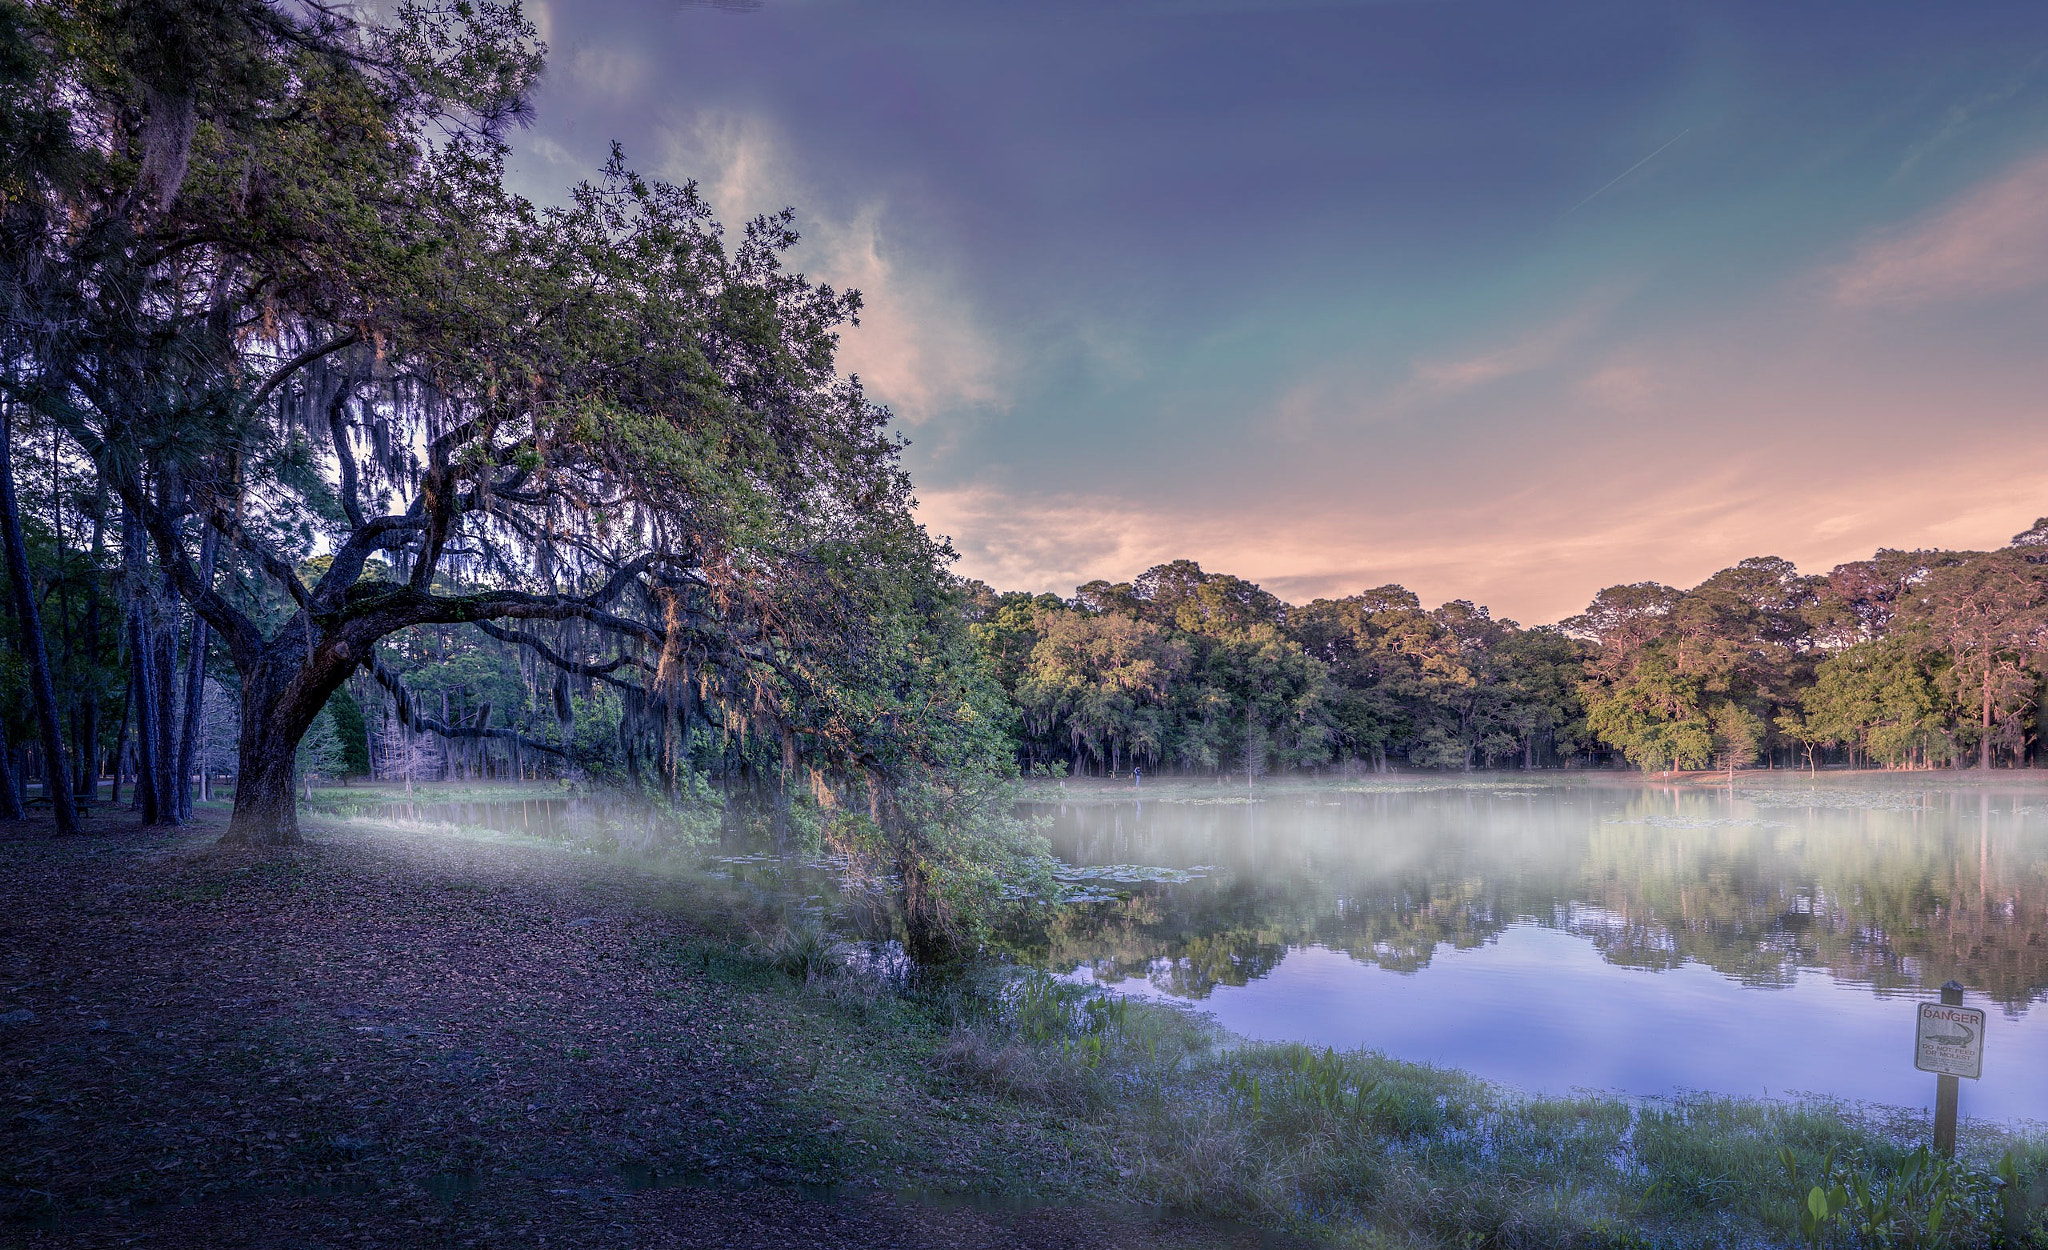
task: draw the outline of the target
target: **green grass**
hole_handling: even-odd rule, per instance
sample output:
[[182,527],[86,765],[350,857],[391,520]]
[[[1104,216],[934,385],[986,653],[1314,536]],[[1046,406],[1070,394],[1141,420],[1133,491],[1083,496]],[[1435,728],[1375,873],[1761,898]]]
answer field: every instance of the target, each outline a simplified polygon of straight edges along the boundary
[[973,1012],[982,992],[955,986],[908,990],[847,973],[841,961],[787,959],[790,950],[812,951],[818,934],[801,929],[747,942],[709,936],[665,943],[654,954],[653,965],[677,970],[676,1001],[714,1013],[727,1025],[721,1036],[742,1068],[774,1074],[789,1090],[791,1102],[822,1130],[798,1144],[797,1168],[815,1180],[1060,1201],[1098,1197],[1114,1180],[1099,1127],[1046,1113],[977,1082],[964,1082],[933,1064],[958,1022]]
[[557,781],[510,782],[500,781],[453,781],[416,784],[409,795],[403,783],[356,781],[345,785],[336,783],[316,783],[311,801],[300,798],[303,812],[320,815],[366,815],[393,804],[428,805],[462,803],[516,803],[523,800],[568,798],[577,793]]

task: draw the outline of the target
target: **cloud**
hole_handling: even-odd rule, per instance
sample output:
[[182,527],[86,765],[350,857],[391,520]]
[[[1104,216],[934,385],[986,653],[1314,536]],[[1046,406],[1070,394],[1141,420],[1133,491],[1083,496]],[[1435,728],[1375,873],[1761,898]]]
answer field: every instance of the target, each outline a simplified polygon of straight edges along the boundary
[[[1112,497],[1006,491],[998,488],[971,486],[952,490],[920,490],[919,519],[934,533],[951,536],[962,557],[960,571],[1002,589],[1052,590],[1064,594],[1094,577],[1126,579],[1160,560],[1155,555],[1190,518],[1149,509],[1132,501]],[[1220,517],[1193,518],[1197,531],[1216,525]]]
[[528,150],[548,163],[556,165],[575,165],[576,161],[575,157],[559,143],[545,135],[536,135],[525,140]]
[[696,179],[707,200],[729,226],[795,204],[804,241],[798,262],[812,278],[862,292],[864,304],[859,325],[841,331],[840,368],[859,375],[871,396],[889,405],[911,426],[999,401],[1002,361],[974,309],[945,272],[928,258],[921,268],[908,265],[889,234],[890,204],[873,198],[850,212],[836,213],[820,207],[822,199],[807,182],[773,128],[762,118],[741,114],[707,112],[663,131],[665,176]]
[[1950,143],[1973,127],[1983,115],[2012,99],[2026,89],[2048,57],[2037,57],[2019,72],[1966,100],[1953,103],[1944,111],[1942,121],[1933,134],[1911,146],[1893,175],[1894,180],[1905,176],[1926,156]]
[[651,68],[649,61],[643,54],[634,50],[585,46],[556,61],[565,68],[569,80],[587,95],[620,103],[629,103],[637,98]]
[[1646,364],[1637,362],[1614,362],[1601,367],[1580,384],[1579,390],[1585,397],[1606,407],[1621,412],[1649,412],[1662,390],[1655,370]]
[[1428,486],[1441,476],[1418,465],[1421,490],[1361,490],[1348,499],[1281,489],[1240,492],[1230,500],[1064,493],[988,485],[921,492],[920,520],[956,541],[959,572],[1002,589],[1063,593],[1090,579],[1127,580],[1153,565],[1181,557],[1248,578],[1292,602],[1345,595],[1390,582],[1405,584],[1430,604],[1466,597],[1526,624],[1551,623],[1580,611],[1602,586],[1647,579],[1688,587],[1750,555],[1780,554],[1812,573],[1867,556],[1880,547],[1995,547],[2041,512],[2048,493],[2048,448],[1963,447],[1901,461],[1880,456],[1815,474],[1816,455],[1780,445],[1677,467],[1662,439],[1640,448],[1615,439],[1601,448],[1576,448],[1568,460],[1536,465],[1512,448],[1498,463],[1470,462],[1464,490],[1447,495]]
[[841,369],[859,375],[870,392],[889,403],[905,422],[915,427],[964,407],[993,404],[1000,398],[996,379],[1000,363],[993,347],[940,275],[904,271],[889,252],[882,231],[883,209],[872,204],[847,223],[826,225],[820,232],[826,272],[837,284],[861,290],[865,305],[859,326],[842,332]]
[[1507,343],[1478,353],[1431,361],[1418,361],[1412,366],[1410,394],[1456,394],[1509,377],[1544,369],[1557,361],[1566,349],[1592,332],[1616,302],[1614,294],[1603,294],[1584,301],[1577,309]]
[[1876,235],[1861,244],[1853,258],[1831,273],[1835,301],[1851,307],[1910,307],[1981,298],[2025,290],[2048,282],[2048,155],[2036,155],[1989,182],[1967,191],[1917,225]]
[[534,23],[541,43],[552,47],[556,40],[556,31],[555,16],[550,0],[529,0],[525,7],[528,16]]
[[1297,445],[1309,442],[1328,426],[1333,414],[1347,411],[1354,421],[1364,415],[1349,402],[1353,391],[1345,386],[1340,376],[1316,376],[1290,385],[1267,405],[1262,415],[1262,428],[1275,437]]
[[662,145],[662,175],[677,182],[694,180],[710,205],[729,226],[764,212],[776,211],[792,202],[796,178],[785,162],[773,132],[764,120],[747,114],[706,111],[697,113],[687,123],[662,127],[658,134]]
[[[922,477],[925,521],[956,539],[962,572],[1001,588],[1066,593],[1091,578],[1127,579],[1155,564],[1182,557],[1254,580],[1296,603],[1398,580],[1432,603],[1467,597],[1526,623],[1552,622],[1579,611],[1603,585],[1649,579],[1689,586],[1749,555],[1779,554],[1817,572],[1888,546],[1994,547],[2048,507],[2048,445],[2030,437],[2044,415],[2038,353],[1987,361],[1969,333],[1936,339],[1918,324],[1814,313],[1808,280],[1773,287],[1714,318],[1664,325],[1619,321],[1603,299],[1584,299],[1530,322],[1541,328],[1485,350],[1446,354],[1387,386],[1349,363],[1274,384],[1246,435],[1120,463],[1115,479],[1088,466],[984,465],[966,481]],[[1478,393],[1471,389],[1521,375],[1514,385]]]

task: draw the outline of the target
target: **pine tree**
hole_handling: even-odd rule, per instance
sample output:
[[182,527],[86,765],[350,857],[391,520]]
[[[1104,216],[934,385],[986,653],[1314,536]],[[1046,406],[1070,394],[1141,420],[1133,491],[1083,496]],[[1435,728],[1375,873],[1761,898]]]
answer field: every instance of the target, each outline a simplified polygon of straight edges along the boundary
[[368,776],[372,770],[366,721],[361,706],[348,689],[343,686],[330,699],[326,709],[338,736],[341,758],[338,774],[344,778]]
[[313,779],[316,775],[337,776],[345,766],[346,752],[330,711],[323,709],[300,740],[295,761],[297,771],[304,784],[305,798],[311,800]]

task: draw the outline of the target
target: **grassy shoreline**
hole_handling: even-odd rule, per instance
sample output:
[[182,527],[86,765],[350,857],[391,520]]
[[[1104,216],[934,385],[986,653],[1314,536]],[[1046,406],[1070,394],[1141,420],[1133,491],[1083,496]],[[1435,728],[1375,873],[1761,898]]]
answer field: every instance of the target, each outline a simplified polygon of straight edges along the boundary
[[[1817,1100],[1775,1101],[1700,1095],[1639,1100],[1592,1092],[1570,1097],[1528,1096],[1466,1075],[1361,1052],[1227,1038],[1173,1012],[1134,1002],[1111,1012],[1079,1002],[1068,1032],[1021,1022],[956,1032],[946,1053],[955,1067],[1021,1099],[1071,1107],[1110,1126],[1124,1183],[1146,1199],[1353,1244],[1433,1246],[1770,1246],[1800,1243],[1798,1207],[1815,1184],[1877,1195],[1858,1208],[1852,1199],[1823,1232],[1825,1245],[2048,1245],[2048,1137],[1984,1122],[1967,1124],[1959,1164],[1934,1176],[1919,1144],[1929,1136],[1926,1114]],[[1938,1202],[1946,1229],[1924,1232]],[[2002,1162],[2018,1184],[1997,1179]]]
[[[268,1186],[281,1228],[326,1212],[399,1202],[409,1219],[507,1233],[587,1216],[533,1204],[531,1177],[631,1206],[670,1181],[953,1194],[1074,1208],[1102,1228],[1119,1208],[1190,1213],[1340,1245],[1668,1247],[1805,1244],[1796,1210],[1816,1183],[1850,1194],[1822,1231],[1824,1245],[2048,1245],[2048,1138],[1982,1123],[1968,1125],[1960,1170],[1915,1163],[1925,1117],[1835,1104],[1714,1098],[1526,1097],[1461,1074],[1370,1055],[1241,1041],[1174,1007],[1095,998],[1057,979],[993,968],[909,983],[841,971],[826,939],[761,897],[675,865],[572,853],[526,840],[317,817],[308,847],[256,855],[212,849],[211,830],[0,843],[12,907],[50,909],[13,968],[13,999],[37,1017],[9,1035],[18,1113],[6,1130],[10,1216],[47,1230],[158,1228],[167,1202],[195,1221]],[[1225,1244],[1227,1224],[1121,1229],[1109,1244]],[[1865,1235],[1851,1226],[1889,1196],[1893,1208]],[[238,1107],[235,1090],[254,1087],[270,1096]]]

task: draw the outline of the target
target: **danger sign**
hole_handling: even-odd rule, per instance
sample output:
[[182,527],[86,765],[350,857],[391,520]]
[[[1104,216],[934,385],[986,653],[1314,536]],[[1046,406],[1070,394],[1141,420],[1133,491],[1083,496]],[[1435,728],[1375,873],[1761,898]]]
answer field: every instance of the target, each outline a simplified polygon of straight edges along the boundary
[[1977,1079],[1981,1077],[1984,1029],[1987,1014],[1981,1009],[1923,1001],[1919,1006],[1916,1035],[1915,1062],[1918,1069],[1939,1074]]

